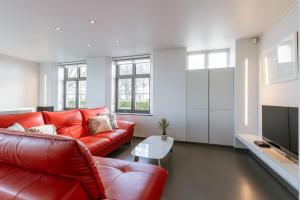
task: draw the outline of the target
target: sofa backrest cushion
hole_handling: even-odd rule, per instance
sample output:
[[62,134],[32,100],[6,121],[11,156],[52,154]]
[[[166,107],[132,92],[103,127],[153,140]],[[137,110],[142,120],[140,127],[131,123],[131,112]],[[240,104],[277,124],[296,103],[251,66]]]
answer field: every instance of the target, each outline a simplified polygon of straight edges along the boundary
[[88,122],[89,118],[94,117],[100,114],[108,113],[109,112],[108,108],[104,107],[99,107],[101,108],[85,109],[81,109],[80,111],[82,115],[83,125],[85,129],[85,130],[88,134],[89,131],[88,130]]
[[0,128],[7,128],[15,123],[19,123],[21,125],[25,128],[29,128],[37,126],[40,126],[45,124],[44,121],[43,116],[41,112],[32,112],[30,113],[14,114],[10,114],[0,115]]
[[4,129],[0,129],[0,139],[1,143],[0,148],[0,161],[8,164],[27,169],[27,170],[41,172],[79,181],[85,191],[91,199],[96,199],[105,198],[104,189],[94,160],[88,149],[80,142],[75,139],[69,137],[27,133],[14,131],[9,131]]
[[81,114],[79,110],[69,110],[71,111],[53,112],[43,112],[46,124],[53,124],[57,129],[57,133],[61,135],[64,135],[69,136],[75,138],[79,138],[85,136],[86,136],[86,134],[85,130],[82,125],[82,118]]

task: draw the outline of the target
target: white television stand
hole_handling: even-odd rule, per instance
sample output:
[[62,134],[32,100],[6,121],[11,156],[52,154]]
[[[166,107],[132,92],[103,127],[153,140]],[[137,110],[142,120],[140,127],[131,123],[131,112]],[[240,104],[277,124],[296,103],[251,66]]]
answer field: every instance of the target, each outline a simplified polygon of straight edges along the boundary
[[295,163],[286,158],[286,157],[278,152],[272,148],[261,148],[254,144],[254,141],[258,140],[262,140],[262,137],[258,135],[252,134],[238,133],[235,137],[243,144],[247,147],[249,151],[250,151],[275,172],[283,179],[292,186],[295,190],[299,191],[299,171],[298,164]]

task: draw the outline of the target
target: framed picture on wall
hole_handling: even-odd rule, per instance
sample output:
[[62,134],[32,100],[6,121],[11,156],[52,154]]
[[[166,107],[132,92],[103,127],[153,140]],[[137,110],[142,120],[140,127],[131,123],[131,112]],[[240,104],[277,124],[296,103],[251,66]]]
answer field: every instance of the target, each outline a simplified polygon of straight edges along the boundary
[[298,36],[297,32],[296,32],[281,40],[278,44],[267,50],[263,54],[263,69],[264,81],[265,85],[274,84],[289,81],[298,79],[298,65],[297,46]]

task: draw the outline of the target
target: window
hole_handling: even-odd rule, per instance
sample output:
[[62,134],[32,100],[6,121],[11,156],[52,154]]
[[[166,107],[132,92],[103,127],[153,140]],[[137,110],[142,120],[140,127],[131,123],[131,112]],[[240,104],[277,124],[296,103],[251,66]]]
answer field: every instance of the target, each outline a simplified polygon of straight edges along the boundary
[[126,60],[115,60],[116,72],[116,112],[121,113],[139,113],[150,114],[150,70],[151,72],[150,65],[150,57],[146,58],[141,58]]
[[231,67],[229,65],[229,49],[225,49],[223,50],[215,50],[196,52],[192,52],[188,53],[188,70],[201,69],[223,68]]
[[86,108],[86,85],[87,69],[86,64],[74,64],[70,65],[65,65],[65,82],[64,103],[64,107],[66,110],[71,109],[82,108]]

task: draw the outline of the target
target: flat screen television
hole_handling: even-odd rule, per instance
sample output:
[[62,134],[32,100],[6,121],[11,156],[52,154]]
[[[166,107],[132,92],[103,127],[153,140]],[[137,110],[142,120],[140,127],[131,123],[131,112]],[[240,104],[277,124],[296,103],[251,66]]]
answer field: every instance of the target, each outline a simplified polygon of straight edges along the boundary
[[294,159],[298,160],[298,108],[294,107],[290,107],[268,106],[264,105],[262,108],[262,130],[263,140],[275,147],[279,149],[283,152],[288,156]]

